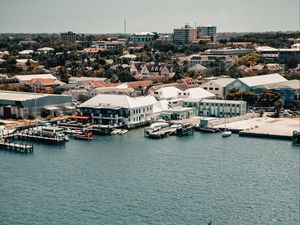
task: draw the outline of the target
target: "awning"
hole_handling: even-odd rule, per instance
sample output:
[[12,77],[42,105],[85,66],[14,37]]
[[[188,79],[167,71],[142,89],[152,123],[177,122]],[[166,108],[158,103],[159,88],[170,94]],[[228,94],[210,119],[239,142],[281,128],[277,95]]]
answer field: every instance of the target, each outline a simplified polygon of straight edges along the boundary
[[76,119],[89,120],[89,117],[87,116],[69,116],[70,119]]

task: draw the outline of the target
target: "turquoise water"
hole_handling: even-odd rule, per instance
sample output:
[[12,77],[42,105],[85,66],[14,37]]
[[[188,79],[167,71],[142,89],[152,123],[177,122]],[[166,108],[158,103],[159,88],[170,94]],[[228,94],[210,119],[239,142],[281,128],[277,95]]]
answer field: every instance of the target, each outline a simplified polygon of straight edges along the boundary
[[235,224],[244,225],[262,224],[295,225],[299,224],[299,148],[293,147],[290,142],[264,139],[241,138],[236,135],[224,139],[218,134],[207,134],[199,133],[186,137],[171,137],[160,140],[144,139],[142,130],[134,130],[123,136],[97,136],[92,142],[71,140],[65,147],[59,147],[35,144],[34,155],[16,154],[0,151],[0,224],[44,224],[169,224],[207,224],[211,220],[213,225]]

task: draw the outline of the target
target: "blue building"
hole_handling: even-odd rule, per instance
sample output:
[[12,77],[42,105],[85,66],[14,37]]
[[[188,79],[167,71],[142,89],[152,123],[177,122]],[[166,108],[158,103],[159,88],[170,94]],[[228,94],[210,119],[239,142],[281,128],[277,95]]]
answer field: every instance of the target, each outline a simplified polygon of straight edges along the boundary
[[5,91],[0,91],[0,118],[21,118],[19,119],[27,118],[32,118],[36,116],[39,117],[44,109],[45,110],[49,111],[49,115],[54,116],[59,116],[60,112],[64,111],[66,107],[70,106],[72,99],[72,97],[68,95],[61,95],[34,93],[23,92]]
[[262,93],[266,91],[267,90],[272,90],[272,92],[277,93],[278,93],[282,96],[283,100],[287,103],[291,103],[295,101],[299,101],[300,99],[300,81],[298,80],[289,80],[287,81],[281,82],[273,84],[262,85],[253,87],[252,90],[257,93]]

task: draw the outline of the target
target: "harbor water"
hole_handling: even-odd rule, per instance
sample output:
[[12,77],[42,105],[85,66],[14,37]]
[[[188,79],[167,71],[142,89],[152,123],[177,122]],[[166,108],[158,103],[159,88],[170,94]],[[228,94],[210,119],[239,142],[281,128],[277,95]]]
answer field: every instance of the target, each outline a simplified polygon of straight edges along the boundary
[[161,224],[188,224],[207,225],[211,220],[213,225],[245,225],[262,224],[295,225],[299,224],[299,148],[294,146],[288,141],[249,138],[233,135],[228,138],[222,138],[220,134],[195,133],[189,136],[181,137],[172,136],[164,139],[146,139],[141,128],[120,136],[95,136],[94,141],[71,140],[64,146],[34,144],[34,153],[26,155],[0,151],[0,225],[35,224],[51,225],[56,224]]

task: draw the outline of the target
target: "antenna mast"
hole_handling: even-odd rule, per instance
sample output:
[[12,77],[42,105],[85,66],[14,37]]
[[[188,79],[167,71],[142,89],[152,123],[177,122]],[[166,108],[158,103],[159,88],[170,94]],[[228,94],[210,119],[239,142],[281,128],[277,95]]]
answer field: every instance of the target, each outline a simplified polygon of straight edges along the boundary
[[127,29],[126,24],[126,19],[124,19],[124,34],[126,34],[126,27]]

